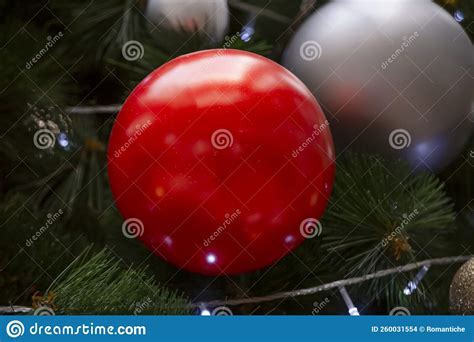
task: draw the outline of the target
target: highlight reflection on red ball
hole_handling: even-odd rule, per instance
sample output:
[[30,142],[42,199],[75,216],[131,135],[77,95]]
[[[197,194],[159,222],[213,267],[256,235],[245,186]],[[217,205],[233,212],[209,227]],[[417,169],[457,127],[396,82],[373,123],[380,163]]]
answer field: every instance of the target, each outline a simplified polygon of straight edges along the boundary
[[119,210],[128,221],[138,223],[134,228],[138,238],[156,253],[178,267],[208,275],[233,274],[255,270],[275,262],[297,246],[307,237],[303,229],[308,222],[315,224],[323,212],[332,188],[334,173],[334,149],[328,124],[318,104],[307,88],[290,72],[268,59],[251,53],[235,50],[207,50],[176,58],[153,72],[136,87],[126,101],[114,124],[108,149],[110,183]]

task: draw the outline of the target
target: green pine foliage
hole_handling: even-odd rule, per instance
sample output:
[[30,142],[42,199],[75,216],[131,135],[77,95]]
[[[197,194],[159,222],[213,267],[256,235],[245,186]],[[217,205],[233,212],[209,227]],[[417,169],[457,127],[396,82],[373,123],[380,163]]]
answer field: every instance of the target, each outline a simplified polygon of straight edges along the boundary
[[26,195],[16,194],[11,196],[3,197],[1,201],[0,212],[0,233],[2,237],[0,241],[0,303],[6,304],[31,305],[31,297],[35,292],[44,290],[53,279],[64,270],[88,244],[82,232],[72,232],[65,227],[65,212],[61,207],[57,207],[50,211],[43,210],[39,211],[33,208],[35,202]]
[[105,249],[96,254],[91,256],[87,248],[84,253],[73,263],[52,284],[44,296],[54,298],[54,305],[56,313],[70,315],[74,314],[87,315],[103,314],[114,315],[178,315],[189,314],[190,310],[186,299],[175,291],[170,291],[155,282],[154,278],[146,275],[145,269],[123,268],[120,261],[109,251]]
[[68,47],[73,49],[67,53],[84,55],[88,62],[100,62],[104,57],[108,56],[119,55],[122,44],[130,40],[138,39],[143,32],[146,26],[141,14],[143,1],[129,0],[105,0],[98,2],[70,1],[52,0],[50,5],[53,11],[61,18],[61,22],[68,23],[73,23],[67,26],[68,33],[66,38],[68,41]]
[[[351,155],[339,161],[334,191],[323,221],[324,237],[324,246],[330,254],[331,264],[342,271],[345,277],[361,276],[378,271],[426,259],[444,256],[450,236],[455,230],[453,205],[451,199],[446,196],[441,182],[434,175],[425,173],[413,173],[408,165],[401,161],[385,160],[377,156]],[[373,297],[386,300],[391,307],[408,298],[403,295],[403,290],[409,281],[415,276],[416,272],[383,278],[370,282],[370,286],[363,289]],[[426,295],[421,287],[416,294],[422,297]]]
[[25,113],[28,108],[27,103],[32,107],[48,107],[63,104],[68,93],[72,89],[69,87],[71,80],[66,76],[59,79],[48,77],[55,72],[59,72],[60,68],[46,53],[51,54],[55,52],[55,46],[47,46],[49,34],[50,32],[32,23],[26,24],[14,19],[8,19],[2,26],[0,33],[0,58],[2,65],[0,72],[0,95],[2,99],[0,103],[0,113],[10,113],[10,116],[0,115],[1,124],[8,127],[17,120],[26,117]]

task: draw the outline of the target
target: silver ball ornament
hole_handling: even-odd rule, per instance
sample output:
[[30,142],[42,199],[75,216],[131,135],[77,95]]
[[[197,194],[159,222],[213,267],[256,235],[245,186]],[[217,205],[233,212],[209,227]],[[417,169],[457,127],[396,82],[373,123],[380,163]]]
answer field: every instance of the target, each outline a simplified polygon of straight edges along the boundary
[[334,0],[310,16],[297,31],[284,53],[283,65],[297,75],[312,91],[324,110],[330,122],[338,154],[349,148],[360,151],[404,158],[417,168],[439,171],[448,165],[460,152],[472,133],[473,125],[469,119],[474,92],[474,50],[472,44],[460,25],[443,9],[429,0]]

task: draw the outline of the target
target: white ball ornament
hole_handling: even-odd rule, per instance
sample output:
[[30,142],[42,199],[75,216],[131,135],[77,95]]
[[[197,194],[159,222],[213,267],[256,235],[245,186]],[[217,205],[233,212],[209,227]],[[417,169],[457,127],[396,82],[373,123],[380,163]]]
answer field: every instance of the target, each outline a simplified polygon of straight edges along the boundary
[[183,31],[191,33],[198,32],[202,32],[208,35],[210,40],[216,42],[222,41],[227,31],[229,23],[229,12],[227,0],[148,0],[146,7],[145,13],[148,19],[155,25],[176,31],[177,32]]

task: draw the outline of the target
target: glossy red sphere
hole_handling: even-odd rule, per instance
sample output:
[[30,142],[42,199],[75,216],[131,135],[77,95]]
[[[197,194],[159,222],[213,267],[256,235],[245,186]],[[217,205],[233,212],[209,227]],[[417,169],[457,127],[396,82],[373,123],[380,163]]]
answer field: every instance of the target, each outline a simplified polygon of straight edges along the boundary
[[307,238],[320,233],[317,220],[323,213],[332,189],[334,173],[334,149],[328,124],[315,98],[302,82],[281,66],[261,56],[237,50],[206,50],[176,58],[153,72],[135,88],[126,101],[114,124],[108,149],[110,183],[118,208],[126,219],[123,227],[126,237],[137,237],[158,255],[178,267],[208,275],[233,274],[255,270],[274,263]]

